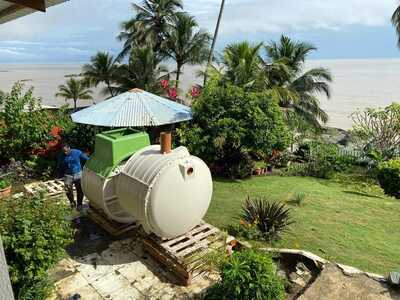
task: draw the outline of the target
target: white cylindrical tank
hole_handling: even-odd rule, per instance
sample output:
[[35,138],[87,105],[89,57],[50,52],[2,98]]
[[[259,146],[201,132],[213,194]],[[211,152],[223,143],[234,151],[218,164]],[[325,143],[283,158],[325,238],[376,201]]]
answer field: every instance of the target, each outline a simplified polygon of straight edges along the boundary
[[188,150],[184,147],[179,147],[167,154],[161,154],[159,145],[152,145],[144,148],[133,155],[123,167],[118,177],[116,188],[116,197],[123,210],[140,222],[147,233],[151,232],[163,238],[172,238],[184,234],[200,223],[206,213],[210,203],[212,194],[212,180],[210,170],[202,160],[189,154]]

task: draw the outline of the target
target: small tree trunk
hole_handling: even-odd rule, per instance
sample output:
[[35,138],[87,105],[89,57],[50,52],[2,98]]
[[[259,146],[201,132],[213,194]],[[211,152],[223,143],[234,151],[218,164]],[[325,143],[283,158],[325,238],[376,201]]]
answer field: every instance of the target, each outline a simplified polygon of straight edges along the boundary
[[106,82],[111,98],[112,97],[114,96],[112,91],[110,83],[107,81]]
[[182,65],[179,63],[177,63],[177,67],[176,82],[176,88],[178,89],[179,84],[180,76]]
[[74,111],[78,110],[77,109],[77,99],[73,99],[74,101]]

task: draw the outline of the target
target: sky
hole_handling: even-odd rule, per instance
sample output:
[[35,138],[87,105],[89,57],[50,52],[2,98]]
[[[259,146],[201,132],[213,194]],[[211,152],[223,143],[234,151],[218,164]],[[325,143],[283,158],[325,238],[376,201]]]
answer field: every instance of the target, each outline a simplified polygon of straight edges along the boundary
[[[220,51],[226,44],[236,41],[249,40],[253,42],[276,40],[282,34],[312,43],[319,49],[311,57],[316,59],[393,58],[400,58],[400,52],[396,44],[396,34],[390,22],[390,17],[400,1],[396,0],[226,0],[226,4],[216,48]],[[121,50],[121,43],[116,38],[120,30],[120,23],[135,15],[131,5],[132,0],[71,0],[63,4],[48,9],[46,13],[37,13],[0,25],[0,63],[51,63],[86,62],[98,51],[108,51],[116,55]],[[221,0],[184,0],[184,9],[196,17],[201,27],[213,33]]]

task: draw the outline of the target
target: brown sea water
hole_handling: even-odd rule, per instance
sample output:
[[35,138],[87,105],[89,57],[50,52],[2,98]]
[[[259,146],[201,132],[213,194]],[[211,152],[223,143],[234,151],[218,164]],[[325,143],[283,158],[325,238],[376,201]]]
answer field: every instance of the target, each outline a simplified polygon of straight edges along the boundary
[[[334,81],[332,85],[332,96],[330,100],[320,97],[322,106],[328,113],[330,118],[328,125],[343,128],[350,128],[352,123],[349,115],[356,110],[368,107],[382,107],[394,102],[400,102],[400,59],[378,59],[374,60],[311,60],[306,67],[324,67],[330,69],[334,77]],[[58,106],[65,104],[65,100],[55,97],[58,85],[65,83],[68,75],[80,74],[81,64],[2,64],[0,68],[0,90],[8,91],[14,82],[20,80],[24,81],[25,85],[34,87],[34,95],[42,99],[43,105]],[[200,67],[186,67],[182,78],[181,89],[186,92],[192,84],[202,82],[196,76],[196,72]],[[97,88],[94,94],[94,101],[99,102],[104,99]],[[93,101],[80,101],[79,105],[87,105],[92,103]]]

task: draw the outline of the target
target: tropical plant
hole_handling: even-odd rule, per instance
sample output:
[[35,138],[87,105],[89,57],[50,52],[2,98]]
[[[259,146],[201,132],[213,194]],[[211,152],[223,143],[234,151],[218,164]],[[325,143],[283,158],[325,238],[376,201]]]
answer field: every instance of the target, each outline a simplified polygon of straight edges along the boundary
[[329,98],[331,94],[329,84],[332,80],[332,76],[328,70],[324,68],[316,68],[305,71],[305,61],[307,57],[311,52],[317,49],[310,44],[302,42],[296,42],[285,36],[282,36],[279,42],[270,42],[265,48],[267,53],[267,57],[263,63],[265,72],[268,76],[267,86],[275,91],[281,106],[287,114],[288,123],[295,127],[299,121],[309,124],[316,129],[320,128],[320,122],[325,123],[328,121],[328,115],[320,107],[320,103],[317,97],[321,93]]
[[11,180],[8,178],[0,178],[0,190],[3,189],[7,188],[7,187],[11,186]]
[[379,164],[378,169],[377,177],[379,182],[385,193],[398,199],[400,199],[400,158],[395,159],[385,162]]
[[0,116],[2,125],[0,127],[0,159],[2,162],[7,161],[12,158],[21,158],[30,154],[33,149],[45,145],[49,137],[48,133],[50,132],[53,122],[46,111],[42,110],[40,100],[34,97],[32,87],[24,93],[24,85],[18,81],[13,86],[10,92],[3,95],[0,99],[0,104],[3,108],[3,112]]
[[198,25],[194,17],[182,12],[176,14],[176,17],[170,31],[166,44],[167,52],[168,56],[176,61],[176,87],[178,87],[182,68],[185,64],[200,64],[206,61],[208,56],[209,43],[211,38],[207,32],[201,30],[197,30]]
[[165,45],[168,38],[168,32],[169,32],[178,10],[183,8],[182,1],[180,0],[144,0],[141,5],[133,3],[132,5],[135,11],[135,16],[121,25],[123,31],[119,34],[118,39],[124,42],[123,48],[116,60],[120,60],[130,54],[133,48],[137,47],[139,45],[149,45],[153,51],[154,55],[161,56],[165,56]]
[[225,5],[225,0],[222,0],[217,21],[217,22],[212,40],[212,42],[207,62],[206,69],[203,74],[201,74],[204,78],[203,85],[205,86],[206,84],[208,72],[209,69],[212,61],[214,57],[214,52],[217,39],[219,31],[221,21]]
[[270,242],[279,239],[282,234],[293,221],[291,219],[290,210],[285,204],[276,202],[270,202],[262,198],[251,199],[249,194],[242,205],[242,211],[240,218],[247,224],[252,224],[256,225],[261,234],[261,237],[265,240]]
[[112,89],[116,95],[130,90],[134,88],[139,88],[151,92],[158,93],[162,93],[161,80],[169,77],[168,71],[166,67],[160,64],[160,60],[154,53],[150,47],[137,47],[132,52],[128,64],[119,65],[115,78],[115,85]]
[[242,251],[234,252],[230,258],[223,261],[220,267],[220,271],[221,281],[209,289],[205,298],[208,300],[226,300],[230,299],[257,300],[281,300],[285,299],[284,285],[282,281],[277,275],[277,269],[270,255],[264,252],[259,252],[255,250],[246,250]]
[[0,203],[0,235],[2,236],[6,259],[15,296],[19,299],[47,299],[49,291],[48,271],[64,256],[64,247],[72,241],[73,230],[70,222],[64,217],[68,212],[68,208],[63,202],[55,201],[55,199],[46,200],[41,196],[35,196],[33,197],[22,197],[14,199],[3,199]]
[[[255,152],[259,151],[265,154],[270,154],[273,149],[282,150],[286,148],[289,142],[287,127],[284,123],[281,112],[276,102],[272,100],[268,92],[256,92],[246,91],[240,87],[229,85],[221,85],[217,82],[210,79],[199,97],[192,106],[193,116],[192,124],[183,126],[178,131],[180,142],[188,147],[191,153],[200,157],[217,168],[226,168],[229,161],[238,161],[234,157],[240,153],[247,152]],[[221,174],[226,174],[223,169]]]
[[224,49],[222,58],[223,72],[222,79],[232,84],[245,88],[262,88],[263,79],[261,69],[261,62],[259,54],[262,44],[252,45],[247,42],[242,42],[240,43],[234,43],[229,45]]
[[114,96],[113,91],[111,87],[114,79],[116,69],[116,65],[114,63],[114,59],[112,55],[106,52],[98,52],[95,56],[91,57],[91,61],[90,64],[85,64],[82,69],[83,71],[83,75],[88,81],[91,86],[97,87],[100,83],[104,83],[106,86],[102,93],[105,95],[108,94],[111,96]]
[[301,206],[304,201],[306,197],[306,194],[301,192],[297,193],[296,193],[289,202],[290,203],[294,204],[298,206]]
[[399,5],[394,12],[392,16],[392,22],[395,27],[398,37],[398,44],[400,48],[400,5]]
[[94,98],[91,96],[92,92],[89,88],[88,90],[85,80],[81,79],[77,79],[73,77],[69,78],[71,79],[68,79],[65,85],[59,85],[58,90],[59,88],[59,92],[56,93],[56,97],[61,97],[65,99],[65,100],[72,99],[74,103],[74,110],[78,109],[77,108],[77,101],[80,100],[90,100]]
[[352,132],[359,140],[360,145],[366,153],[370,153],[376,150],[383,159],[389,159],[400,153],[400,104],[393,103],[385,108],[368,108],[363,111],[358,111],[352,114],[353,124]]

